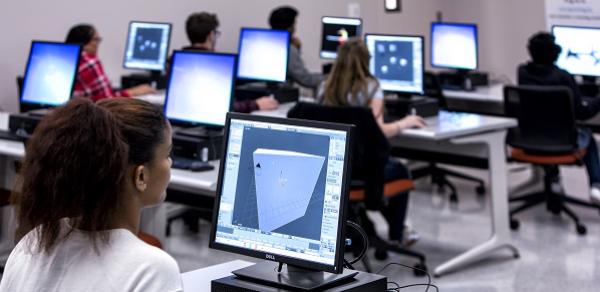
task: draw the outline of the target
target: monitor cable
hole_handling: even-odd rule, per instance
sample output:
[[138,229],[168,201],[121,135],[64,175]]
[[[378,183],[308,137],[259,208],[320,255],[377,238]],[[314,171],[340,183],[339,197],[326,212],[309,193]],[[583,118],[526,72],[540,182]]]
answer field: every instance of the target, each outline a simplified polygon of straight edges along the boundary
[[379,274],[389,267],[393,265],[399,266],[407,268],[424,273],[427,277],[427,283],[412,284],[403,286],[401,286],[395,282],[391,281],[387,283],[395,285],[395,287],[389,288],[386,290],[391,291],[400,291],[401,289],[418,286],[426,286],[425,292],[428,292],[430,287],[436,288],[435,289],[435,291],[439,291],[439,288],[435,285],[431,284],[431,277],[429,273],[425,270],[398,263],[393,263],[389,263],[382,268],[378,271],[377,270],[376,274]]
[[[344,259],[344,266],[349,269],[354,270],[356,269],[352,266],[352,265],[360,261],[365,255],[369,247],[368,235],[366,233],[363,228],[359,225],[351,221],[346,221],[346,225],[347,227],[351,227],[358,232],[358,233],[361,237],[362,241],[362,245],[363,247],[360,253],[354,259],[347,261],[349,260]],[[350,238],[346,239],[346,246],[348,246],[352,245],[352,242]]]

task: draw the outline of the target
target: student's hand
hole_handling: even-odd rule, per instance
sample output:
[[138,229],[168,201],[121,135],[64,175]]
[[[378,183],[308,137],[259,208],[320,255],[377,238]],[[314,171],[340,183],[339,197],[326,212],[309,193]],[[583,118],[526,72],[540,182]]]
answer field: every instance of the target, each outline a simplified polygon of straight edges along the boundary
[[272,110],[278,108],[279,104],[277,100],[273,98],[268,96],[264,96],[259,98],[255,100],[258,105],[260,111],[261,110]]
[[141,95],[150,94],[156,93],[156,90],[147,84],[143,84],[127,89],[127,91],[130,96],[137,96]]
[[292,36],[291,43],[294,46],[299,50],[301,49],[302,44],[299,38],[295,36]]
[[421,128],[426,126],[426,124],[423,118],[419,116],[415,115],[410,115],[396,122],[399,130],[407,129],[412,128]]

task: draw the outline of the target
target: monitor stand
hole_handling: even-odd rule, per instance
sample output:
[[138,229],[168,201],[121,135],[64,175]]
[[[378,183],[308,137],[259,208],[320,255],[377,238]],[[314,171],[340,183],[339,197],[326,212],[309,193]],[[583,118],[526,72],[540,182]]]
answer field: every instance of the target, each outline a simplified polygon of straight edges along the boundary
[[344,269],[343,273],[337,274],[307,269],[286,264],[284,268],[282,263],[264,261],[242,269],[236,270],[231,273],[236,276],[245,279],[249,281],[266,283],[270,286],[281,287],[285,289],[309,291],[318,290],[320,291],[328,287],[334,287],[354,278],[359,273],[355,271]]
[[199,126],[197,127],[185,128],[177,130],[175,134],[196,138],[203,138],[203,139],[216,137],[223,136],[223,130],[221,129],[209,128],[203,126]]
[[444,89],[456,90],[473,91],[475,90],[477,86],[484,86],[488,85],[488,77],[487,73],[468,70],[462,69],[457,69],[457,70],[446,72],[439,73],[439,77],[441,85]]
[[147,84],[151,85],[154,89],[166,89],[166,78],[163,76],[161,71],[155,70],[149,70],[144,74],[133,74],[122,76],[121,80],[121,84],[122,88],[130,88],[139,85],[143,84]]

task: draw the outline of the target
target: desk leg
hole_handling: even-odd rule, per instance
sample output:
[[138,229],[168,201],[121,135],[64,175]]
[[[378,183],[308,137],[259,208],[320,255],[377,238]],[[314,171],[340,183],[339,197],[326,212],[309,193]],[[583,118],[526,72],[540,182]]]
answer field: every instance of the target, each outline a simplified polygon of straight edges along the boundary
[[519,257],[519,252],[510,242],[509,216],[507,186],[507,174],[505,150],[505,140],[506,131],[496,131],[471,137],[453,139],[452,142],[457,144],[470,143],[485,143],[489,151],[488,158],[491,192],[490,201],[491,205],[492,233],[491,238],[480,244],[444,263],[435,268],[434,275],[438,276],[456,269],[467,264],[471,263],[486,257],[491,253],[502,248],[509,248],[515,257]]

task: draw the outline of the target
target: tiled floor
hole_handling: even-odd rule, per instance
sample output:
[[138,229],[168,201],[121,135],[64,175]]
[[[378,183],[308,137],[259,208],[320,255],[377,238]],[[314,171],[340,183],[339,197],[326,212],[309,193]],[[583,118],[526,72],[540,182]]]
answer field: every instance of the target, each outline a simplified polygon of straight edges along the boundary
[[[497,291],[600,291],[600,215],[597,211],[574,208],[588,228],[588,236],[578,236],[570,220],[547,213],[543,207],[537,207],[518,216],[521,222],[520,230],[512,233],[512,240],[521,253],[520,259],[514,259],[508,251],[504,250],[485,260],[471,265],[456,272],[432,280],[439,287],[441,291],[476,291],[480,292]],[[429,270],[490,236],[488,197],[477,198],[472,184],[455,181],[459,190],[460,202],[455,206],[449,204],[446,196],[440,195],[431,188],[428,180],[419,180],[416,191],[411,194],[409,214],[412,224],[422,237],[413,249],[426,253]],[[235,259],[254,261],[254,259],[208,249],[209,224],[204,223],[200,234],[192,234],[184,230],[182,222],[175,222],[172,235],[166,242],[166,250],[176,258],[183,272]],[[587,198],[587,177],[583,168],[562,168],[564,186],[568,193],[583,198]],[[425,282],[425,278],[413,276],[412,270],[392,267],[382,273],[402,285]],[[392,255],[385,261],[373,261],[375,271],[390,261],[413,266],[416,261],[404,257]],[[520,171],[510,175],[511,186],[526,180],[529,171]],[[486,172],[477,171],[468,171],[485,179]],[[400,291],[424,291],[423,286]]]

